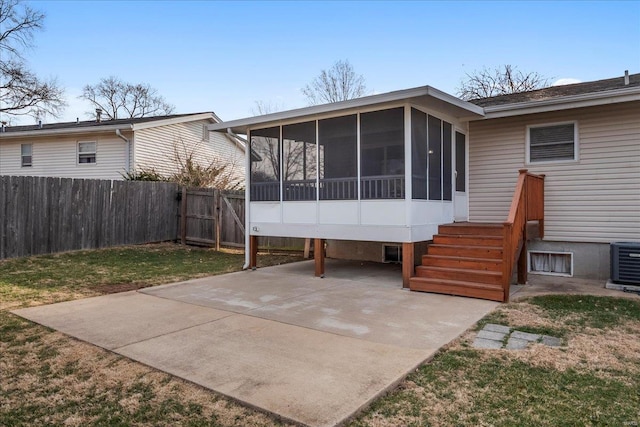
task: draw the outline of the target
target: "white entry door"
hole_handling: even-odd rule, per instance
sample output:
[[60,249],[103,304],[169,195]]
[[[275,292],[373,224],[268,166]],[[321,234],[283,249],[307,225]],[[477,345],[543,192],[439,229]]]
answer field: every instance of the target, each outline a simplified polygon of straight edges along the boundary
[[469,210],[467,190],[467,178],[468,174],[467,161],[467,148],[466,135],[457,131],[455,133],[455,174],[454,209],[454,221],[459,222],[469,221]]

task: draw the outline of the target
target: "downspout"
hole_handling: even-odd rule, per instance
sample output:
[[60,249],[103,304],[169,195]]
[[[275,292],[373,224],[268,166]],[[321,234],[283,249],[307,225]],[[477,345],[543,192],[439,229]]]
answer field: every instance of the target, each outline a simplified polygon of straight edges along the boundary
[[[245,180],[246,184],[245,189],[245,262],[242,268],[244,270],[248,270],[250,263],[250,231],[249,227],[250,223],[250,193],[249,184],[250,178],[249,174],[250,168],[250,158],[251,152],[249,139],[245,148]],[[231,128],[227,128],[227,134],[239,140],[241,139],[236,134],[232,132]]]
[[130,140],[123,135],[119,129],[116,129],[115,132],[117,137],[118,137],[125,141],[126,150],[125,169],[128,174],[130,171],[130,162],[131,158],[130,147]]

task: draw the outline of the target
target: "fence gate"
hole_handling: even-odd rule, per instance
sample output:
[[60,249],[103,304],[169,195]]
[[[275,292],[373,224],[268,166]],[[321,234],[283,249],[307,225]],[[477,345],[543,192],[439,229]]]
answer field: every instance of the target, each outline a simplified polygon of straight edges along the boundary
[[221,245],[244,247],[244,194],[240,192],[223,192],[217,189],[197,188],[183,188],[181,194],[180,231],[180,239],[182,244],[193,244],[209,246],[215,246],[218,250]]

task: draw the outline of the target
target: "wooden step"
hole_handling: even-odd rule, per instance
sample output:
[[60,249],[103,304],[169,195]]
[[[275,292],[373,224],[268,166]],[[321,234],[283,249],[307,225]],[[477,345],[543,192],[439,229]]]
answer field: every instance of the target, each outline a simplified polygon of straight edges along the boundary
[[429,253],[422,256],[422,265],[425,266],[446,267],[479,270],[498,271],[502,271],[502,259],[479,258],[467,257],[433,255]]
[[503,288],[500,286],[462,281],[435,279],[420,277],[414,277],[410,279],[410,290],[415,291],[429,292],[468,297],[492,300],[494,301],[503,302],[507,300],[505,296]]
[[496,236],[480,236],[439,234],[433,237],[434,244],[460,245],[461,246],[478,246],[503,247],[503,241],[502,237]]
[[502,280],[502,273],[494,271],[461,269],[441,267],[423,266],[418,266],[415,270],[416,277],[424,277],[438,279],[473,282],[501,286]]
[[456,245],[430,244],[427,251],[429,255],[452,256],[475,258],[502,259],[503,254],[503,250],[501,247],[479,246],[472,246],[472,247]]
[[438,227],[438,234],[461,235],[470,235],[503,236],[504,228],[503,224],[479,223],[456,223],[452,224],[445,224]]

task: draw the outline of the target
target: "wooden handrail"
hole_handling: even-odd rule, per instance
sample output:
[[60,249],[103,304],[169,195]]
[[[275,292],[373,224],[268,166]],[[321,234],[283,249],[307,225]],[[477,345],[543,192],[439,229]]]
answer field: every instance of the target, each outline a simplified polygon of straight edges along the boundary
[[[502,273],[504,296],[504,300],[508,301],[510,281],[513,269],[519,250],[525,251],[527,222],[535,220],[539,221],[539,233],[542,238],[544,234],[544,181],[545,175],[530,174],[527,169],[520,169],[518,180],[507,219],[504,223],[503,234],[503,254]],[[526,277],[523,273],[523,275],[519,277]]]

